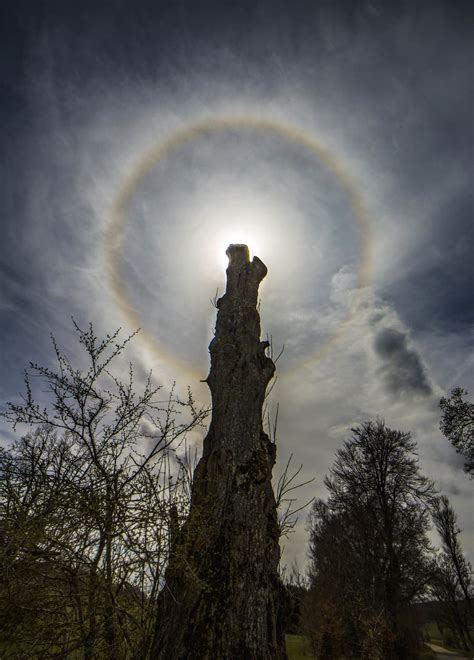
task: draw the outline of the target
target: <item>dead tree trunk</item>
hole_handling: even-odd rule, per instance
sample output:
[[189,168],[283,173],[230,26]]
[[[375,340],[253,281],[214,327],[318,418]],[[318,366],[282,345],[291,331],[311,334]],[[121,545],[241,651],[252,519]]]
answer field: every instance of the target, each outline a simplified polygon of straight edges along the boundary
[[262,429],[262,409],[266,388],[274,373],[274,362],[264,354],[269,342],[260,342],[260,319],[256,308],[259,284],[266,274],[266,266],[256,257],[250,263],[247,245],[230,245],[227,251],[229,258],[226,293],[217,303],[218,311],[215,335],[210,344],[211,368],[207,380],[212,396],[212,421],[204,442],[203,455],[195,470],[190,514],[175,540],[166,574],[166,584],[159,597],[157,626],[152,655],[152,659],[286,659],[282,616],[282,589],[277,570],[279,555],[277,514],[271,479],[276,449]]

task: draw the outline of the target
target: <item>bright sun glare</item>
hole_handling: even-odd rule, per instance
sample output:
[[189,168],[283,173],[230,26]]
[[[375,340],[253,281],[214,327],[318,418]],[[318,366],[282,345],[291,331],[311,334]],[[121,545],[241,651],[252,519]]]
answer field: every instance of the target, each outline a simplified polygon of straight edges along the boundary
[[[214,227],[214,239],[212,251],[220,268],[225,270],[228,265],[228,258],[226,254],[227,247],[231,244],[244,244],[248,246],[251,260],[255,255],[263,259],[262,249],[268,246],[268,238],[271,233],[269,229],[276,214],[273,209],[257,203],[241,204],[235,205],[240,208],[234,211],[233,218],[229,219],[230,213],[228,208],[223,207],[214,208],[212,213],[209,213],[207,220],[208,226]],[[222,218],[226,220],[224,226],[222,222]]]
[[251,260],[255,255],[259,256],[259,247],[256,241],[248,231],[242,230],[241,231],[237,231],[226,233],[226,237],[219,241],[217,259],[218,257],[219,265],[224,269],[226,269],[228,265],[228,258],[225,251],[230,244],[244,244],[248,246]]

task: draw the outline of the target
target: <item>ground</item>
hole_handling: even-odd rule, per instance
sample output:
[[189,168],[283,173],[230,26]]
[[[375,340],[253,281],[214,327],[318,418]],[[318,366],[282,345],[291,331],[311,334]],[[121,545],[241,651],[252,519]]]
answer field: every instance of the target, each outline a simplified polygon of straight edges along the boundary
[[[420,660],[455,660],[465,658],[474,658],[474,654],[469,655],[455,649],[450,649],[445,646],[441,646],[439,641],[436,643],[428,642],[420,656]],[[308,660],[315,658],[310,652],[307,642],[303,636],[297,635],[286,635],[286,647],[289,660]]]
[[297,635],[286,635],[286,648],[289,660],[309,660],[314,657],[310,652],[308,644],[306,640],[303,636]]

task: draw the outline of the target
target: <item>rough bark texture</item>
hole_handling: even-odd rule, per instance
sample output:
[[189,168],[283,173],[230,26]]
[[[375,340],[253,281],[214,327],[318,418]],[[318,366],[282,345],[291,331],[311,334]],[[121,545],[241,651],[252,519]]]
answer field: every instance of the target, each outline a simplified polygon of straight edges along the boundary
[[207,381],[212,395],[212,421],[204,442],[203,455],[195,470],[190,515],[175,540],[166,574],[166,585],[160,595],[158,605],[158,622],[152,655],[154,659],[262,659],[286,658],[282,614],[282,589],[277,570],[279,555],[277,514],[271,479],[276,449],[262,429],[262,408],[266,388],[275,371],[273,361],[264,354],[269,343],[260,341],[260,319],[256,308],[259,284],[266,274],[266,266],[256,257],[250,263],[248,249],[245,245],[230,245],[227,251],[229,258],[226,293],[219,301],[215,336],[210,344],[211,368]]

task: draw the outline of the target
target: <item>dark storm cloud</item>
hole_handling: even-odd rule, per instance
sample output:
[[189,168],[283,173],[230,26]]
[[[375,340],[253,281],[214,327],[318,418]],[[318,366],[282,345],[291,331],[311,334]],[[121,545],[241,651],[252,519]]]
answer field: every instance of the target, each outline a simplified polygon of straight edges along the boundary
[[51,345],[49,334],[58,325],[53,319],[55,310],[51,310],[49,297],[41,282],[34,278],[26,263],[22,272],[18,272],[18,263],[15,268],[0,264],[0,334],[1,338],[0,359],[0,405],[16,396],[23,388],[23,371],[30,361],[42,361],[45,354],[49,352]]
[[395,281],[387,285],[381,292],[383,298],[397,308],[403,321],[415,331],[426,331],[463,332],[474,325],[473,285],[474,281],[474,260],[472,256],[472,247],[474,243],[474,197],[471,191],[457,193],[454,198],[445,202],[437,209],[431,225],[430,239],[411,261],[411,267],[402,269]]
[[[38,35],[51,50],[55,75],[72,85],[87,82],[95,76],[117,76],[126,74],[164,82],[167,73],[172,75],[171,85],[200,68],[216,71],[226,69],[230,75],[243,76],[255,81],[254,65],[261,70],[260,81],[269,86],[277,75],[314,77],[314,82],[325,83],[326,75],[336,74],[332,85],[337,94],[341,76],[347,77],[347,84],[365,94],[389,87],[394,79],[400,76],[416,90],[416,75],[408,67],[415,52],[423,54],[428,74],[434,58],[447,60],[452,56],[451,41],[455,33],[459,41],[470,32],[465,14],[451,2],[431,2],[429,11],[423,11],[424,2],[409,1],[389,2],[356,0],[339,3],[329,0],[289,3],[285,0],[222,2],[207,0],[198,3],[189,1],[162,2],[143,0],[133,3],[116,0],[101,3],[84,0],[80,3],[20,1],[3,3],[3,49],[6,57],[2,60],[11,89],[21,89],[21,79],[24,74],[25,57],[38,58],[42,54],[28,52],[28,48]],[[384,102],[380,109],[388,114],[397,110]],[[388,74],[374,85],[374,73],[377,77],[385,69]],[[398,116],[398,127],[408,118]]]
[[414,349],[409,346],[406,334],[394,328],[385,327],[376,334],[374,341],[374,349],[382,364],[378,370],[383,379],[387,391],[393,395],[405,395],[416,394],[425,396],[431,394],[432,390],[422,363],[419,356]]

